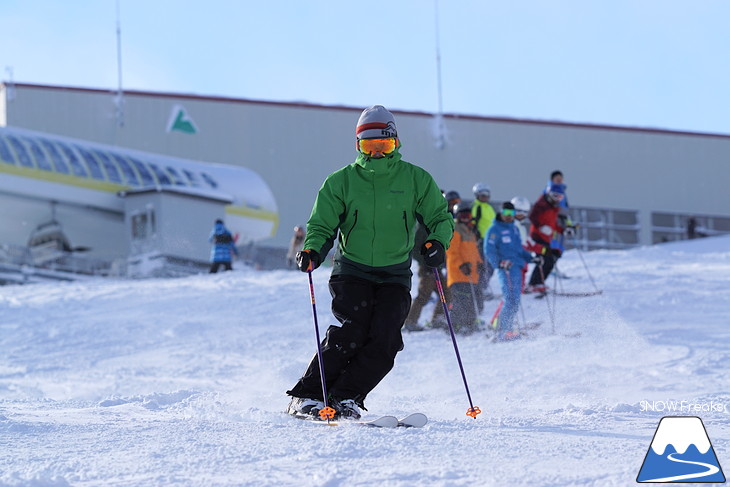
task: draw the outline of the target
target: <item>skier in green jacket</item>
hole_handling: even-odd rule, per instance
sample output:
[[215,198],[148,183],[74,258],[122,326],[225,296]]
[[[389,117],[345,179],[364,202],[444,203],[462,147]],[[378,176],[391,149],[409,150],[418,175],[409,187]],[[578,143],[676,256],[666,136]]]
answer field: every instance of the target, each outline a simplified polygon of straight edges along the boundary
[[[356,127],[356,146],[359,153],[355,162],[329,175],[320,189],[309,219],[303,249],[297,255],[297,265],[302,272],[310,272],[316,269],[338,239],[329,285],[332,298],[332,312],[342,326],[330,326],[321,347],[329,403],[342,418],[359,418],[367,395],[392,369],[396,355],[403,347],[401,329],[410,309],[411,263],[410,253],[413,247],[416,221],[422,222],[428,230],[428,237],[420,250],[427,265],[437,267],[442,265],[453,234],[454,222],[439,188],[428,171],[402,160],[394,116],[382,106],[376,105],[362,111]],[[319,411],[324,407],[318,358],[316,354],[302,377],[287,393],[292,397],[288,410],[291,415],[318,417]]]

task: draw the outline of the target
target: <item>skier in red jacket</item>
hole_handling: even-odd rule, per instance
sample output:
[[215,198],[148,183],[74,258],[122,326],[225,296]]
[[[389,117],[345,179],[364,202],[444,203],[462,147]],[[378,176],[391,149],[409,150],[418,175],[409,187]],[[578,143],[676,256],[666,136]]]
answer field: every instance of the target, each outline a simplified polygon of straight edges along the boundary
[[540,196],[530,212],[529,217],[531,223],[530,236],[533,241],[532,251],[543,257],[543,262],[534,267],[526,292],[537,292],[542,293],[546,292],[546,280],[553,268],[559,254],[559,249],[552,249],[550,244],[555,236],[562,233],[563,229],[558,223],[558,217],[560,209],[560,203],[565,196],[564,191],[564,186],[559,184],[552,184],[549,191]]

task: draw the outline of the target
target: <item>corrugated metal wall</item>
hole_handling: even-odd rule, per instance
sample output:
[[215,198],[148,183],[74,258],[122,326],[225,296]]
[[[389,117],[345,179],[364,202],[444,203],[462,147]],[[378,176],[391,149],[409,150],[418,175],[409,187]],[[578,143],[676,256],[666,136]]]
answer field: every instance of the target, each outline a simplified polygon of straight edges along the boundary
[[[454,189],[470,199],[472,184],[481,181],[491,185],[493,201],[501,201],[520,194],[534,201],[545,186],[550,172],[558,168],[564,172],[571,206],[637,210],[642,227],[641,243],[651,243],[651,211],[720,215],[730,215],[730,136],[461,116],[446,116],[446,148],[437,149],[434,118],[429,114],[395,112],[404,159],[428,169],[443,189]],[[113,91],[15,84],[13,100],[4,100],[6,124],[180,157],[245,166],[259,173],[272,189],[279,205],[281,226],[271,245],[287,246],[294,226],[305,223],[319,186],[328,174],[355,159],[354,128],[362,107],[330,107],[157,93],[126,92],[124,98],[124,125],[119,127]],[[199,130],[194,134],[165,130],[175,105],[183,107]]]

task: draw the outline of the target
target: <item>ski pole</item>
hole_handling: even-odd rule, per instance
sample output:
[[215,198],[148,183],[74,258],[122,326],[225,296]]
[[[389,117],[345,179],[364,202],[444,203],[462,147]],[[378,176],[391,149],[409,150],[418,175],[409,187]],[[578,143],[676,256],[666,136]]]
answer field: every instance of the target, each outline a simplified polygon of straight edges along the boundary
[[471,281],[471,279],[469,279],[470,288],[471,292],[472,300],[474,308],[475,314],[475,315],[479,321],[480,317],[480,314],[478,308],[478,304],[476,296],[476,293],[474,285]]
[[472,400],[459,351],[453,326],[450,317],[438,269],[434,267],[433,271],[440,299],[442,303],[447,322],[451,336],[457,360],[461,373],[470,407],[465,414],[476,420],[476,416],[481,413],[480,409],[474,406]]
[[554,266],[554,272],[555,280],[554,282],[557,290],[559,285],[560,292],[564,292],[565,290],[564,289],[563,280],[560,274],[560,272],[556,263]]
[[[552,307],[550,306],[549,297],[546,290],[545,298],[547,305],[552,328],[552,334],[555,334],[555,321]],[[542,265],[538,265],[538,269],[539,269],[543,285],[546,285],[545,277]]]
[[[524,308],[522,304],[522,298],[520,301],[519,307],[522,318],[522,322],[523,322],[525,327],[527,327],[526,315],[525,314]],[[518,324],[519,326],[519,322],[518,320]],[[519,331],[520,331],[519,327],[518,330]]]
[[525,313],[524,308],[522,302],[522,295],[524,292],[525,285],[526,265],[523,271],[522,272],[522,276],[520,284],[520,297],[521,297],[519,305],[520,312],[522,316],[522,320],[526,328],[527,322]]
[[560,292],[563,292],[562,281],[559,276],[559,272],[557,268],[557,262],[554,267],[554,287],[555,291],[552,296],[553,302],[552,300],[553,317],[557,319],[557,303],[558,287],[560,287]]
[[593,277],[592,276],[586,263],[584,259],[583,254],[578,245],[577,238],[574,234],[573,236],[574,244],[577,251],[584,267],[591,282],[596,292],[600,292]]
[[318,412],[323,421],[325,419],[329,422],[331,418],[333,420],[336,410],[328,405],[328,398],[323,363],[318,322],[313,282],[312,277],[312,271],[310,270],[306,272],[308,273],[310,292],[314,320],[315,334],[317,345],[317,353],[320,373],[323,396],[324,408]]
[[[507,285],[508,283],[508,290],[511,294],[513,292],[511,278],[509,272],[509,267],[508,269],[504,269]],[[521,333],[521,328],[519,318],[515,313],[515,321],[517,325],[517,329],[518,333]],[[520,309],[521,307],[521,299],[520,301]],[[506,297],[503,298],[506,299]]]

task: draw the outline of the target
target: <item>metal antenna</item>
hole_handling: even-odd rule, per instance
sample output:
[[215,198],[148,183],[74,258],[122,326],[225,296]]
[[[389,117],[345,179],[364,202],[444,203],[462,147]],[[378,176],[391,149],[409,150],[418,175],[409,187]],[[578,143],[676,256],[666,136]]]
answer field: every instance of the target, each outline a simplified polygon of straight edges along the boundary
[[15,99],[15,91],[13,71],[13,66],[6,66],[5,68],[8,78],[6,85],[6,98],[8,102]]
[[116,0],[116,26],[117,48],[118,81],[118,86],[117,95],[115,99],[117,126],[122,128],[125,122],[124,119],[124,98],[122,84],[122,66],[121,43],[121,32],[120,9],[120,0]]
[[437,89],[438,111],[435,118],[436,128],[436,146],[438,149],[442,149],[446,146],[445,135],[445,129],[443,119],[442,83],[441,68],[440,38],[439,17],[439,11],[438,0],[434,0],[435,24],[436,59],[437,77]]

